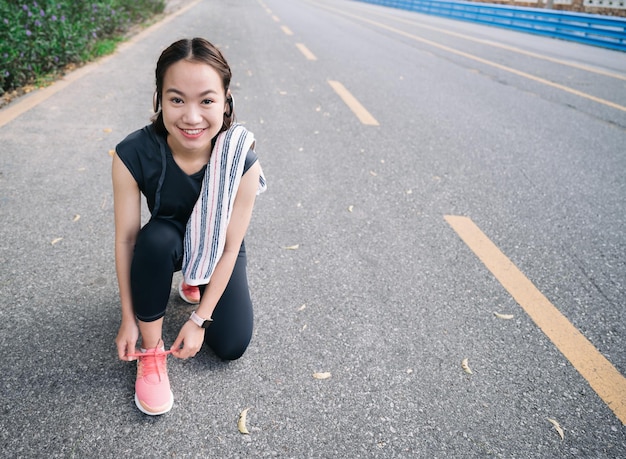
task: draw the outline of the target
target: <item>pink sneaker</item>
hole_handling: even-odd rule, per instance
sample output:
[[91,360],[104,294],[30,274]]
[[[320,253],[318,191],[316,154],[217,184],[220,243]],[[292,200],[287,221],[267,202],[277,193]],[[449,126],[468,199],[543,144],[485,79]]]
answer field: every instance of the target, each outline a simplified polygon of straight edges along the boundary
[[137,358],[137,377],[135,387],[135,403],[139,410],[148,415],[160,415],[166,413],[172,408],[174,399],[167,373],[166,363],[167,355],[172,352],[156,348],[142,352],[128,355]]
[[199,304],[201,297],[199,287],[186,284],[183,279],[179,285],[179,294],[182,299],[186,302],[192,304]]

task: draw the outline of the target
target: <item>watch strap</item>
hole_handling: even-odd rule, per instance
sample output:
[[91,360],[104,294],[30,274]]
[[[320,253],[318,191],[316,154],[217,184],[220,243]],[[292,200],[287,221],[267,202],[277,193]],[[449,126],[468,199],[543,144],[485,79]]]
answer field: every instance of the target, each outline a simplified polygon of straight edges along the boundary
[[200,327],[206,329],[211,324],[212,320],[213,319],[204,319],[195,313],[197,311],[193,311],[189,319],[190,320],[195,324]]

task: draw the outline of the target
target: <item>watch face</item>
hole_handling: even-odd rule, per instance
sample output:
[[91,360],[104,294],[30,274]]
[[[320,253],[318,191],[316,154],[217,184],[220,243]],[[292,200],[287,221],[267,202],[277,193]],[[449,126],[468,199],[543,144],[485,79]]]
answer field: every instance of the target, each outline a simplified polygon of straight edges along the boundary
[[212,321],[212,319],[204,319],[197,315],[195,311],[193,311],[189,319],[198,326],[205,329],[208,328]]

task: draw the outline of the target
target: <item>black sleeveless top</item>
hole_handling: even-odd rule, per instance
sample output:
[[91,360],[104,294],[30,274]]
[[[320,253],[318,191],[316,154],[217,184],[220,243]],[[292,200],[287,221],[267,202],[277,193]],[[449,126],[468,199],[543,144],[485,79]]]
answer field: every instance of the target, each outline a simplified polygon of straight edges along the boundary
[[[117,154],[133,176],[146,200],[152,217],[170,221],[184,233],[187,222],[200,193],[203,179],[206,169],[206,165],[199,171],[191,175],[186,174],[176,163],[165,137],[157,134],[152,124],[132,133],[116,146]],[[257,161],[257,154],[251,149],[247,154],[244,165],[243,174]]]

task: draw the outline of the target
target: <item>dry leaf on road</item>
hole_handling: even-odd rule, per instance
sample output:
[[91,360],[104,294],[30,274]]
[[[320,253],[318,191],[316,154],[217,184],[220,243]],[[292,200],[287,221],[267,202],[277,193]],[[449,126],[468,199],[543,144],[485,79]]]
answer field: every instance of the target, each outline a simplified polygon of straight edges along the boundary
[[546,419],[552,424],[554,428],[557,432],[562,440],[564,440],[564,432],[560,425],[556,420],[549,418]]
[[63,241],[63,237],[60,237],[53,239],[51,242],[52,245],[54,245],[61,241],[62,239]]
[[329,372],[321,372],[317,373],[314,373],[313,376],[316,379],[323,380],[331,378],[331,373]]
[[496,312],[494,312],[494,314],[497,318],[505,320],[510,320],[514,318],[514,315],[510,314],[503,314]]
[[462,360],[461,366],[464,371],[468,374],[473,374],[472,371],[469,366],[468,362],[468,358],[466,358]]
[[238,429],[240,433],[245,434],[249,434],[246,423],[247,421],[247,413],[250,408],[245,408],[247,409],[242,410],[239,416],[238,423]]
[[294,244],[296,245],[286,246],[283,248],[286,250],[297,250],[299,248],[299,244]]

